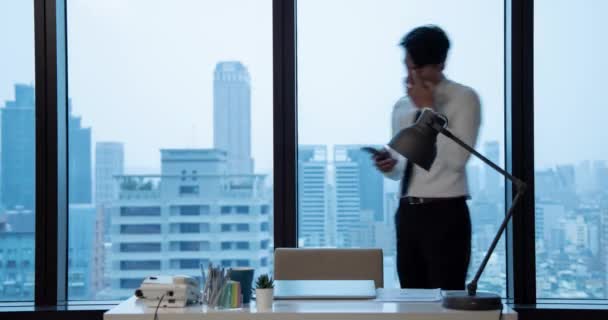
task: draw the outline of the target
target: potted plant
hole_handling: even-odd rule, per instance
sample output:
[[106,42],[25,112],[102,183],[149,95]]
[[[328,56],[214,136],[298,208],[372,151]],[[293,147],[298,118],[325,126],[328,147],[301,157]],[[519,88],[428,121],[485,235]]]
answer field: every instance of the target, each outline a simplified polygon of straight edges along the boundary
[[271,310],[274,296],[274,283],[273,279],[266,274],[261,274],[257,279],[255,284],[256,292],[256,305],[259,310]]

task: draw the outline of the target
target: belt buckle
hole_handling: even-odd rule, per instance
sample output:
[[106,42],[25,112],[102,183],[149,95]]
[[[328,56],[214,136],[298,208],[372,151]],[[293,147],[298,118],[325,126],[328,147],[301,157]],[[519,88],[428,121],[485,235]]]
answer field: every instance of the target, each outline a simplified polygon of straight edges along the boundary
[[425,203],[423,198],[414,197],[410,197],[409,196],[408,201],[410,205],[416,205]]

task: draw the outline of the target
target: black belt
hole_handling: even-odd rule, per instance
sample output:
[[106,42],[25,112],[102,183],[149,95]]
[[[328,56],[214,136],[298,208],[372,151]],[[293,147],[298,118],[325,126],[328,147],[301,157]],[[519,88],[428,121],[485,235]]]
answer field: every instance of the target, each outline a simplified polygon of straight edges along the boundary
[[401,201],[404,201],[409,204],[414,205],[432,203],[446,201],[450,201],[463,199],[464,200],[468,199],[468,197],[466,196],[453,197],[435,198],[431,198],[411,197],[407,196],[405,197],[401,197]]

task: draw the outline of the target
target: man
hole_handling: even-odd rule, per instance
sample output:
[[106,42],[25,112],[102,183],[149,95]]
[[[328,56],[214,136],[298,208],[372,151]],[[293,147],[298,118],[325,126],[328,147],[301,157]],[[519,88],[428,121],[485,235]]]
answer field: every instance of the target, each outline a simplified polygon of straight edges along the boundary
[[[397,267],[401,288],[441,288],[447,290],[464,290],[470,256],[471,229],[469,213],[466,201],[469,197],[465,169],[470,153],[440,134],[437,139],[437,156],[431,168],[428,172],[412,163],[393,150],[386,150],[380,155],[374,157],[375,164],[386,176],[395,180],[401,179],[401,200],[395,217],[397,240]],[[477,94],[470,88],[447,79],[443,72],[450,44],[445,32],[437,26],[422,26],[411,31],[403,39],[401,44],[405,50],[405,64],[408,75],[406,81],[407,97],[399,100],[394,108],[392,116],[393,134],[413,124],[423,108],[430,108],[448,117],[448,128],[457,136],[470,145],[475,145],[480,125],[480,103]]]

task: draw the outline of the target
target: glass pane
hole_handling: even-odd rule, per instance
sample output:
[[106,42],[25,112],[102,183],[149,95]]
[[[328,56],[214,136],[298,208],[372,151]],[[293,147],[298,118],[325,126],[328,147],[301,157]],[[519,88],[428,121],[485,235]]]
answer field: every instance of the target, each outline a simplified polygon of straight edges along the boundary
[[[68,0],[68,57],[70,108],[69,162],[70,166],[70,235],[69,299],[121,299],[130,296],[145,276],[156,274],[184,274],[200,278],[200,265],[212,263],[255,267],[257,272],[270,272],[271,246],[261,244],[272,243],[271,228],[262,229],[256,226],[272,223],[272,1],[231,0],[227,1]],[[252,244],[234,246],[232,250],[223,252],[223,242]]]
[[9,0],[0,2],[0,186],[0,301],[30,301],[34,299],[35,239],[35,108],[34,69],[34,1]]
[[[474,88],[482,99],[482,125],[477,145],[478,150],[503,167],[504,152],[504,71],[504,3],[500,1],[416,1],[388,0],[378,1],[350,0],[334,1],[309,0],[298,2],[298,154],[298,202],[299,245],[305,247],[378,247],[384,250],[385,287],[398,287],[395,257],[394,217],[398,204],[398,183],[383,178],[374,168],[369,156],[358,149],[364,145],[384,145],[391,137],[390,118],[394,103],[405,95],[403,81],[405,74],[403,49],[398,45],[405,33],[417,26],[432,23],[440,26],[447,32],[452,44],[447,63],[446,75],[451,79]],[[475,159],[470,159],[468,167],[469,184],[472,200],[468,202],[472,221],[472,257],[469,269],[470,277],[479,265],[504,215],[504,183],[500,176]],[[480,289],[505,294],[505,242],[499,244],[481,279]]]
[[537,0],[535,4],[534,47],[535,188],[535,215],[537,298],[604,299],[608,298],[606,238],[608,234],[608,153],[604,145],[608,138],[603,117],[607,112],[605,99],[601,93],[605,90],[604,81],[608,68],[608,47],[604,40],[608,23],[604,17],[608,14],[608,2],[600,0],[570,1]]

